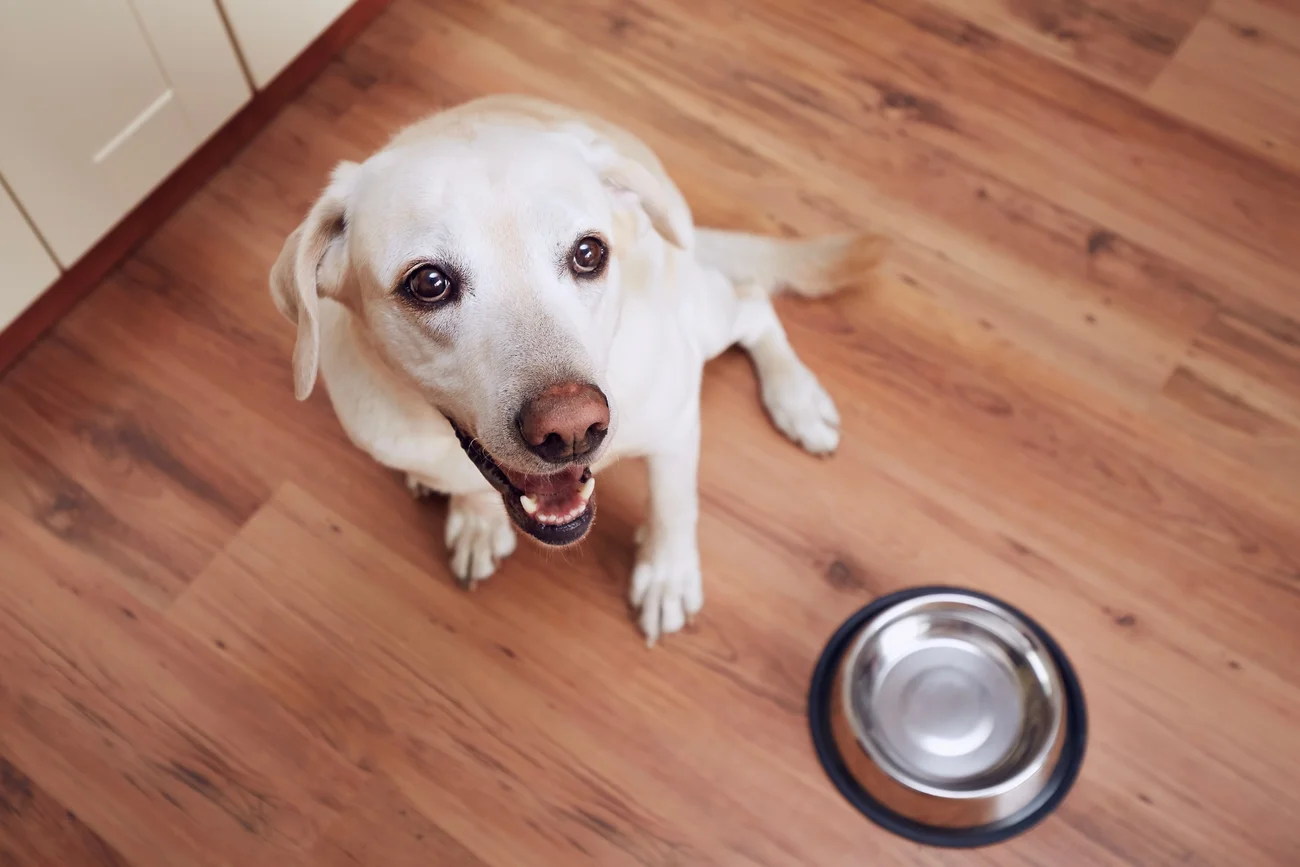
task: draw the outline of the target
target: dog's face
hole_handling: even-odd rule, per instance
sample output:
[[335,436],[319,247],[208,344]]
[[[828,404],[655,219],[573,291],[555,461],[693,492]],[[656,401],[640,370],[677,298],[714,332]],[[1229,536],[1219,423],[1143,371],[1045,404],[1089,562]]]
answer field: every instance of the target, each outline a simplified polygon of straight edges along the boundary
[[470,141],[446,139],[384,153],[358,169],[347,213],[347,251],[358,311],[373,341],[390,365],[411,380],[456,426],[472,459],[503,494],[514,519],[535,537],[554,544],[574,541],[585,533],[593,514],[588,467],[602,455],[617,426],[617,408],[610,403],[604,377],[618,315],[620,249],[635,241],[635,221],[627,210],[615,208],[611,195],[574,148],[551,138],[487,135]]
[[649,228],[653,179],[641,176],[583,128],[577,131],[493,128],[417,140],[385,150],[360,165],[344,164],[306,222],[288,241],[271,279],[280,308],[300,323],[294,370],[300,397],[310,390],[318,348],[302,346],[313,339],[315,295],[332,296],[353,310],[389,366],[451,420],[469,457],[502,495],[513,521],[528,534],[547,544],[570,544],[585,535],[594,516],[592,466],[609,446],[619,420],[604,379],[620,310],[620,262]]

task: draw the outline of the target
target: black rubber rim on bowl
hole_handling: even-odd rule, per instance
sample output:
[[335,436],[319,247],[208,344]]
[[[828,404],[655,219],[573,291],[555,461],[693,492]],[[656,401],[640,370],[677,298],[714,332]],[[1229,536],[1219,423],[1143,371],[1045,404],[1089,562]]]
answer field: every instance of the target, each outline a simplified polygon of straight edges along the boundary
[[[1087,715],[1083,691],[1073,667],[1061,647],[1041,626],[1018,609],[997,598],[962,587],[932,586],[906,589],[877,599],[850,617],[829,640],[814,670],[809,692],[808,716],[814,747],[825,772],[844,797],[865,816],[884,829],[919,844],[950,848],[974,848],[1003,842],[1029,830],[1053,812],[1065,798],[1079,774],[1084,757],[1087,738]],[[854,636],[865,623],[893,605],[921,596],[940,593],[960,593],[991,602],[1022,619],[1046,647],[1061,675],[1067,705],[1065,739],[1055,770],[1041,793],[1021,811],[997,822],[969,829],[953,829],[924,825],[890,810],[865,791],[851,776],[840,756],[832,736],[829,706],[837,664]]]

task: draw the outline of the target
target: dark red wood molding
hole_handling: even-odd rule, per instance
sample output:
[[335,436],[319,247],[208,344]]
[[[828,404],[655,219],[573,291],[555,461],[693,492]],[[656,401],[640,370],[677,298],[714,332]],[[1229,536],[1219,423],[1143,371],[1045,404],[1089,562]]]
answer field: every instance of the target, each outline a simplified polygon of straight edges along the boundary
[[254,94],[249,102],[62,275],[15,320],[0,332],[0,372],[4,371],[100,283],[107,274],[141,244],[193,194],[249,142],[284,106],[294,99],[375,17],[387,7],[392,0],[356,0],[340,17],[264,88]]

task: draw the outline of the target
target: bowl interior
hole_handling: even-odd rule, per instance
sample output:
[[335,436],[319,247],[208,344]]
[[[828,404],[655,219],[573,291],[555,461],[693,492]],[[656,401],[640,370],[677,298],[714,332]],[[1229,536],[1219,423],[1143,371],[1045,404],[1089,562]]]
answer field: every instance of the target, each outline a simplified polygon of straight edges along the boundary
[[857,741],[879,768],[904,786],[935,796],[959,798],[992,796],[1011,789],[1037,771],[1052,752],[1064,710],[1060,675],[1046,648],[1016,615],[986,600],[957,592],[914,598],[886,610],[865,626],[846,657],[842,699]]

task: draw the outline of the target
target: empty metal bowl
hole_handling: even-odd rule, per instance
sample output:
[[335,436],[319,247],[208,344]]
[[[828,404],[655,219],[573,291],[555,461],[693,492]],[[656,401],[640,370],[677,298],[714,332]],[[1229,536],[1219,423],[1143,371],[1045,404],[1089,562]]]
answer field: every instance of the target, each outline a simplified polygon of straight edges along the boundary
[[906,590],[880,599],[851,617],[830,640],[815,671],[809,701],[809,718],[819,759],[843,795],[873,821],[916,842],[953,847],[984,846],[1023,833],[1055,809],[1073,783],[1082,761],[1086,736],[1084,698],[1069,660],[1044,630],[1018,610],[983,594],[947,586]]

